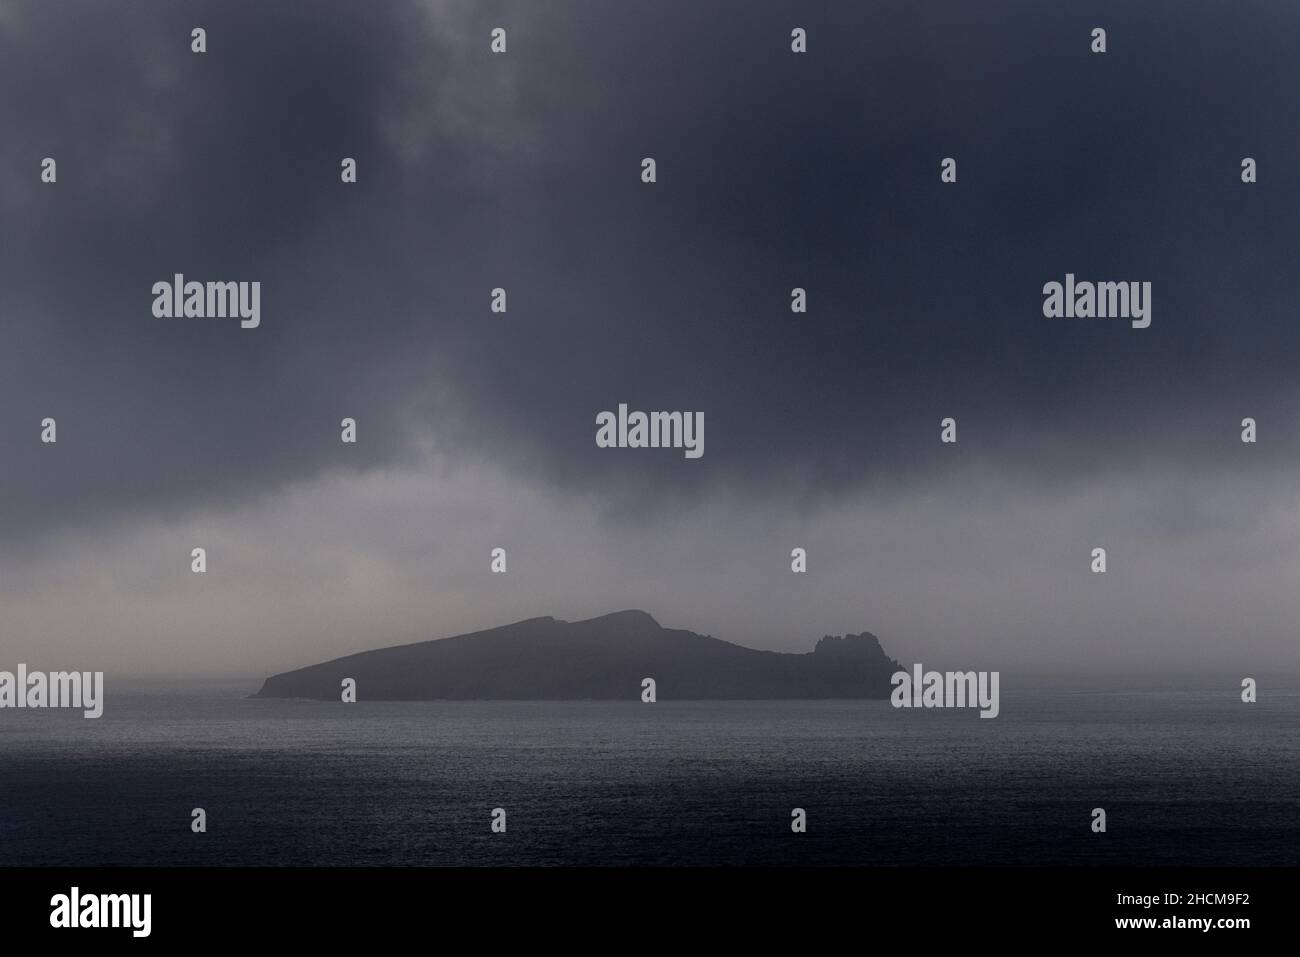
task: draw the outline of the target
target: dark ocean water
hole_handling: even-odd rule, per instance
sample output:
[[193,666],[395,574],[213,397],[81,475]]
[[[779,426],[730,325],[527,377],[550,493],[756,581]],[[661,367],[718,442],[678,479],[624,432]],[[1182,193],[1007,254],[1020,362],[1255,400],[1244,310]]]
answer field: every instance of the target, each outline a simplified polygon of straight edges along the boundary
[[[1000,718],[982,721],[974,711],[900,711],[883,702],[750,702],[332,703],[245,699],[242,687],[171,693],[110,694],[103,719],[91,722],[66,711],[0,711],[0,865],[763,865],[1068,864],[1215,865],[1300,864],[1300,694],[1271,691],[1256,705],[1243,705],[1234,693],[1004,693]],[[1108,814],[1108,833],[1091,833],[1090,810],[1100,805]],[[208,834],[190,832],[193,807],[207,809]],[[490,811],[507,808],[507,833],[490,833]],[[808,811],[808,833],[790,832],[793,807]]]

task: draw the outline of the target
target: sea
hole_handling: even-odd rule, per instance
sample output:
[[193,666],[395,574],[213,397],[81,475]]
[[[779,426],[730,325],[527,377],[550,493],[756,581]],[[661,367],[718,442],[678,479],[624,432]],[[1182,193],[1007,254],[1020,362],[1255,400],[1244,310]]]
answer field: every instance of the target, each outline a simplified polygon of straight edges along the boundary
[[[999,717],[981,720],[976,710],[903,710],[881,701],[324,702],[249,698],[257,681],[110,691],[102,719],[86,721],[77,711],[0,711],[0,865],[750,866],[1300,865],[1300,690],[1262,689],[1259,702],[1245,705],[1236,690],[1051,690],[1003,694]],[[205,811],[206,832],[192,830],[195,808]],[[1095,808],[1105,810],[1105,832],[1094,831]],[[494,810],[504,810],[505,831],[493,831]],[[794,831],[795,809],[803,809],[806,831]]]

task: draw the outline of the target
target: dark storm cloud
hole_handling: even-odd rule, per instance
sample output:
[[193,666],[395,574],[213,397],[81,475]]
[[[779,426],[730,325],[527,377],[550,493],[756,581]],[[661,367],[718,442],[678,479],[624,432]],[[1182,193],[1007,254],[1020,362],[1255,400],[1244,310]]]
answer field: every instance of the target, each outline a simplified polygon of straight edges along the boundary
[[[428,437],[453,454],[484,455],[534,480],[604,492],[756,490],[780,481],[809,494],[909,480],[979,458],[1051,482],[1155,466],[1231,467],[1242,416],[1259,418],[1264,441],[1252,461],[1292,462],[1296,449],[1296,184],[1289,171],[1300,151],[1291,100],[1300,72],[1291,45],[1300,12],[1280,5],[1103,4],[1068,12],[1030,3],[861,5],[699,4],[63,4],[12,3],[1,18],[0,318],[5,334],[0,440],[5,533],[137,507],[244,498],[326,468],[402,462]],[[153,319],[149,286],[177,271],[197,279],[261,280],[263,326]],[[633,408],[703,410],[706,456],[597,450],[594,415],[625,401]],[[1144,331],[1115,320],[1045,320],[1040,288],[1069,271],[1086,280],[1151,280],[1154,322]],[[342,415],[359,419],[362,442],[344,451],[336,435]],[[46,414],[59,418],[59,445],[39,447],[36,426]],[[958,417],[960,445],[938,445],[939,418]],[[790,315],[790,287],[809,289],[809,315]],[[789,28],[809,29],[810,54],[789,53]],[[360,183],[338,183],[340,157],[358,158]],[[491,287],[509,289],[508,316],[488,313]],[[487,52],[488,30],[510,30],[507,56]],[[939,184],[941,157],[958,158],[959,184]],[[1089,54],[1088,32],[1108,28],[1110,53]],[[58,158],[59,184],[38,183],[38,162]],[[1240,184],[1244,155],[1260,160],[1260,184]],[[209,30],[209,53],[189,53],[190,27]],[[659,183],[639,183],[640,157],[658,159]]]

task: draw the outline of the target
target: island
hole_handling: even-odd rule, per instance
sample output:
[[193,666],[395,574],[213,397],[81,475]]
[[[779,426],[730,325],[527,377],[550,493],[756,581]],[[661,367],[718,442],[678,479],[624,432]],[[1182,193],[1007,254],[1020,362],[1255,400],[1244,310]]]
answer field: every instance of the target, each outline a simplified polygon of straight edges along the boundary
[[822,637],[808,653],[785,653],[753,649],[687,630],[664,628],[646,611],[627,610],[577,622],[540,617],[469,634],[367,651],[271,676],[253,697],[338,700],[344,679],[355,680],[357,700],[640,700],[644,678],[654,678],[658,700],[813,699],[884,699],[891,693],[891,675],[901,669],[871,633]]

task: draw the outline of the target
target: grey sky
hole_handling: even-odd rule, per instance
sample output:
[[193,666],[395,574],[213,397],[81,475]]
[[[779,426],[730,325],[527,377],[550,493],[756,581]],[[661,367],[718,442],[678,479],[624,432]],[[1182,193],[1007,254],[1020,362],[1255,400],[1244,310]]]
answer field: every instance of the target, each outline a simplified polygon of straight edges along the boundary
[[[1060,668],[1294,668],[1297,491],[1297,212],[1294,38],[1300,12],[1277,4],[1102,4],[1062,11],[1031,3],[893,5],[510,3],[133,4],[0,2],[0,651],[54,666],[258,674],[357,649],[486,627],[541,613],[571,618],[639,605],[667,623],[758,646],[805,650],[822,633],[872,629],[896,658]],[[150,286],[178,271],[190,278],[262,281],[262,327],[152,318]],[[595,448],[594,415],[618,405],[705,412],[706,456]],[[1152,281],[1153,325],[1043,318],[1041,286],[1069,271],[1083,279]],[[488,548],[509,549],[508,575],[488,574]],[[788,572],[792,546],[810,548],[809,575]],[[1107,576],[1087,572],[1093,545],[1110,549]],[[209,548],[209,574],[189,573],[189,548]],[[790,315],[790,287],[808,288],[809,314]],[[788,52],[793,25],[809,29],[809,55]],[[342,416],[359,420],[358,446],[338,443]],[[958,418],[958,446],[939,444],[938,421]],[[1111,52],[1089,54],[1088,32],[1106,26]],[[36,441],[45,415],[59,419],[57,446]],[[510,31],[506,56],[487,51],[492,26]],[[358,158],[359,183],[339,183],[340,157]],[[509,314],[488,313],[492,287],[508,288]],[[941,157],[958,158],[958,184],[939,184]],[[1259,445],[1238,441],[1245,415],[1260,421]],[[1259,160],[1260,183],[1240,183],[1241,157]],[[639,183],[641,157],[658,159],[659,183]],[[208,54],[189,52],[191,27],[208,29]],[[38,181],[43,156],[59,160],[57,185]]]

